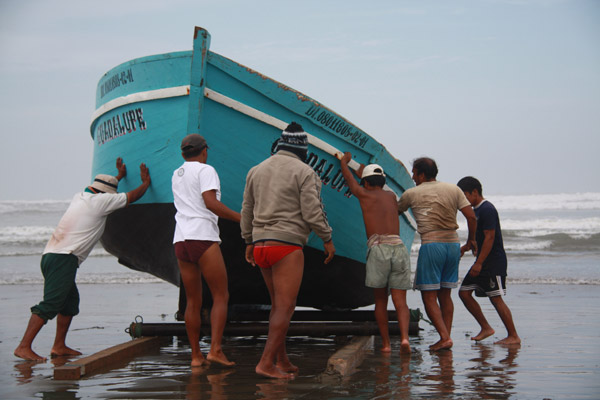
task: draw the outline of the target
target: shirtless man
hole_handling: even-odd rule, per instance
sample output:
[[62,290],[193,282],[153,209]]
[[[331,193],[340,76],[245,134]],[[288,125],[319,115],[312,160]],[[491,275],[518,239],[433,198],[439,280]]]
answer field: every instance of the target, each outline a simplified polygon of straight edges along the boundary
[[410,314],[406,301],[406,290],[411,289],[410,278],[410,260],[408,252],[399,235],[399,221],[397,209],[397,200],[394,193],[383,189],[385,182],[385,173],[378,164],[362,165],[357,173],[361,179],[361,185],[356,181],[348,167],[348,163],[352,158],[352,154],[347,151],[341,159],[341,171],[352,194],[358,198],[362,210],[367,238],[368,251],[366,267],[366,286],[374,289],[375,305],[375,316],[382,339],[382,352],[391,352],[391,346],[388,325],[388,313],[387,309],[389,288],[397,315],[401,337],[401,353],[411,353],[408,335]]

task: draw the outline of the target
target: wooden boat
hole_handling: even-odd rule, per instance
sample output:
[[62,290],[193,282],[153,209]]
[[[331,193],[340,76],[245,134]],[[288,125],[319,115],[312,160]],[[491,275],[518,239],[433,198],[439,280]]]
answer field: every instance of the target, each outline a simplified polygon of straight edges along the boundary
[[[336,255],[332,263],[324,266],[321,240],[312,234],[305,250],[305,271],[297,305],[328,309],[352,309],[373,303],[372,291],[364,287],[366,239],[359,203],[349,192],[341,173],[338,158],[340,152],[351,151],[355,157],[350,166],[356,169],[359,164],[379,163],[387,173],[387,186],[399,196],[406,189],[414,185],[404,165],[389,154],[385,147],[344,118],[312,98],[209,50],[210,36],[206,30],[195,27],[193,50],[143,57],[126,62],[108,71],[98,82],[96,97],[96,110],[92,116],[91,133],[94,144],[92,175],[115,172],[115,159],[120,156],[128,166],[129,175],[120,184],[119,191],[128,191],[139,185],[138,165],[144,161],[150,170],[153,185],[139,202],[110,215],[101,241],[106,250],[117,257],[120,263],[132,269],[149,273],[176,285],[181,283],[172,244],[175,212],[171,187],[172,172],[183,162],[180,152],[180,141],[187,133],[196,132],[205,136],[210,147],[208,163],[215,167],[220,176],[223,202],[232,209],[240,210],[246,175],[249,169],[271,155],[271,146],[291,120],[300,123],[309,135],[309,164],[321,178],[323,202],[333,231]],[[231,304],[269,304],[269,297],[259,270],[246,263],[239,225],[222,219],[219,224],[228,273]],[[401,236],[408,249],[413,242],[415,227],[411,215],[400,215]],[[209,291],[205,290],[206,301],[210,301]]]

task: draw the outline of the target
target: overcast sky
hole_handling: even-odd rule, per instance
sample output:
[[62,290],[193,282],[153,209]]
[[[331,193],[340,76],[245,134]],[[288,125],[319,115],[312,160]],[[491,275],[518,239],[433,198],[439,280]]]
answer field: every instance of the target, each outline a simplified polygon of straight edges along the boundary
[[123,62],[142,56],[192,49],[194,25],[206,28],[212,36],[211,50],[243,64],[304,93],[346,117],[381,143],[410,169],[412,159],[428,154],[439,162],[439,180],[455,182],[466,174],[479,177],[487,194],[600,192],[600,1],[558,0],[388,1],[282,1],[150,1],[56,1],[0,0],[0,200],[67,199],[90,182],[93,144],[89,130],[97,83],[105,72]]

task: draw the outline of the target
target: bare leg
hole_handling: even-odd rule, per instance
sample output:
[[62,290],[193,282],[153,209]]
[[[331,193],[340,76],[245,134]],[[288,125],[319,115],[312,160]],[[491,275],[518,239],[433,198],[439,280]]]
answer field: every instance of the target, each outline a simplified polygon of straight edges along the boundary
[[66,344],[66,338],[73,316],[69,316],[58,314],[57,319],[57,324],[55,340],[53,346],[51,350],[51,357],[64,356],[75,356],[83,354],[78,351],[68,347]]
[[382,340],[382,346],[381,351],[387,353],[391,352],[391,346],[388,323],[388,312],[387,308],[388,300],[388,292],[387,288],[374,288],[375,308],[374,312],[376,321],[379,329]]
[[18,357],[26,360],[41,361],[45,361],[47,358],[40,356],[32,350],[32,345],[33,341],[45,323],[43,319],[36,314],[32,314],[25,332],[23,337],[20,343],[14,352],[14,355]]
[[411,352],[408,333],[409,329],[410,318],[410,314],[409,309],[406,302],[406,291],[397,289],[391,289],[391,294],[393,303],[395,307],[399,325],[401,337],[401,354],[407,354]]
[[[275,362],[275,366],[282,371],[290,373],[295,373],[299,371],[298,367],[291,363],[288,357],[286,348],[285,339],[276,351]],[[263,276],[269,292],[271,300],[271,305],[272,305],[270,313],[269,322],[275,311],[277,306],[275,301],[273,292],[274,292],[272,279],[272,275],[270,272],[264,271]],[[295,302],[294,305],[295,308]]]
[[275,360],[284,357],[279,354],[284,348],[281,344],[284,344],[291,317],[295,309],[296,299],[300,286],[303,274],[304,256],[302,251],[294,251],[282,259],[270,269],[261,269],[265,281],[272,292],[273,306],[270,318],[268,338],[261,358],[255,369],[256,373],[271,378],[290,378],[294,375],[282,372],[275,364]]
[[202,294],[202,286],[201,273],[199,268],[196,264],[180,260],[178,260],[179,267],[186,294],[186,301],[185,322],[186,330],[192,353],[191,367],[199,367],[208,364],[201,352],[199,342],[200,338],[201,320]]
[[513,320],[511,311],[503,300],[502,296],[491,297],[490,299],[495,308],[504,324],[507,330],[508,334],[506,338],[494,343],[498,344],[509,345],[513,345],[520,344],[521,340],[517,333]]
[[447,288],[442,288],[437,292],[438,299],[442,314],[442,317],[448,333],[448,335],[451,335],[454,307],[453,302],[451,298],[451,289]]
[[211,292],[213,303],[211,311],[211,346],[210,351],[206,358],[210,361],[214,362],[227,366],[233,366],[236,362],[229,361],[222,350],[222,338],[227,318],[227,310],[229,297],[228,290],[228,279],[225,265],[219,245],[214,243],[202,256],[199,261],[201,272]]
[[434,351],[451,348],[453,344],[446,326],[445,321],[442,315],[442,311],[438,303],[438,291],[434,290],[429,291],[421,291],[422,298],[427,314],[440,336],[440,340],[435,344],[430,346],[430,350]]
[[292,373],[297,373],[300,369],[290,361],[287,354],[285,339],[280,346],[280,348],[277,352],[276,361],[276,367],[281,370],[285,372]]
[[459,296],[463,303],[467,309],[473,316],[479,324],[481,328],[480,332],[475,336],[470,338],[471,340],[480,341],[488,337],[493,335],[495,331],[489,324],[483,313],[479,304],[476,299],[472,298],[473,290],[468,291],[459,291]]

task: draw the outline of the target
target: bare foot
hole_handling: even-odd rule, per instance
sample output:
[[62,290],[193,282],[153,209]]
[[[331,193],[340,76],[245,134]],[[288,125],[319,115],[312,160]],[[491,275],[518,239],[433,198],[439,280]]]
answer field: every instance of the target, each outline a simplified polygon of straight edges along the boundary
[[385,346],[382,346],[381,348],[381,352],[384,353],[391,353],[391,346],[389,345]]
[[260,375],[268,378],[283,379],[293,379],[295,375],[287,373],[274,366],[270,368],[264,368],[259,365],[256,365],[255,372]]
[[47,360],[47,358],[45,357],[40,356],[36,353],[30,348],[23,348],[19,347],[14,351],[14,355],[17,357],[27,360],[42,362]]
[[509,336],[499,341],[495,342],[495,344],[504,345],[517,345],[521,344],[521,340],[520,337],[516,336],[517,337]]
[[410,354],[411,352],[411,350],[409,341],[405,339],[406,340],[402,340],[401,344],[400,353],[403,354]]
[[73,357],[67,356],[51,356],[50,361],[54,367],[60,367],[65,365],[73,360]]
[[470,338],[472,339],[470,340],[479,341],[483,340],[493,335],[496,332],[491,328],[487,328],[489,329],[483,329],[475,336]]
[[299,368],[293,364],[288,360],[287,362],[283,361],[282,361],[276,363],[276,368],[277,368],[284,372],[291,373],[297,373],[299,370]]
[[230,362],[222,351],[219,351],[214,353],[210,352],[209,353],[206,358],[208,361],[217,363],[224,366],[230,367],[235,365],[235,362],[231,361]]
[[211,363],[208,361],[203,357],[195,359],[192,359],[191,366],[192,368],[208,366]]
[[449,349],[453,346],[453,342],[451,339],[441,340],[434,344],[428,347],[432,351],[437,351],[442,350]]
[[82,354],[82,353],[66,346],[62,346],[64,347],[53,347],[51,351],[51,357],[70,356],[77,356]]

